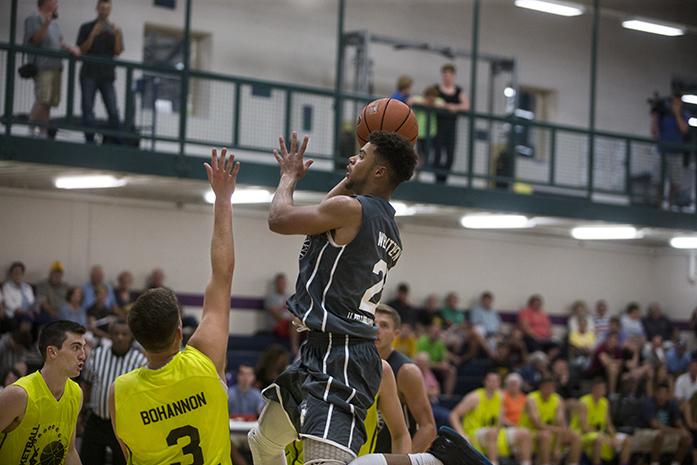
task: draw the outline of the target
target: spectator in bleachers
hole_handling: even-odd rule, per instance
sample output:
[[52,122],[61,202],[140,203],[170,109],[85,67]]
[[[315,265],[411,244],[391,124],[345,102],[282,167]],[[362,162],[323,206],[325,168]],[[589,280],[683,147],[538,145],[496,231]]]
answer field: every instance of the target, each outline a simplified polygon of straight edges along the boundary
[[538,390],[527,394],[526,408],[521,419],[521,426],[529,429],[534,432],[539,463],[544,464],[560,463],[560,452],[562,447],[568,447],[569,451],[565,461],[566,465],[578,465],[581,457],[581,444],[580,435],[569,428],[567,424],[564,400],[555,392],[556,386],[554,377],[547,375],[541,381]]
[[596,344],[595,334],[588,328],[588,320],[584,317],[579,317],[576,324],[577,329],[569,331],[569,354],[570,358],[574,359],[574,364],[580,366],[586,365],[585,364]]
[[610,332],[605,341],[596,348],[593,354],[588,368],[586,372],[586,377],[603,377],[608,383],[608,388],[611,395],[615,393],[617,388],[619,377],[621,375],[623,367],[623,351],[619,342],[619,335],[615,332]]
[[159,288],[165,287],[165,282],[166,276],[164,272],[161,268],[157,267],[152,270],[146,279],[146,289],[150,289]]
[[105,277],[103,269],[100,265],[96,265],[91,268],[89,281],[82,286],[83,302],[83,308],[87,309],[95,303],[97,291],[97,288],[101,286],[106,286],[107,289],[106,304],[109,308],[113,308],[115,301],[111,285],[105,282]]
[[454,391],[456,380],[456,368],[450,363],[451,355],[448,351],[443,340],[440,320],[434,320],[427,329],[425,334],[420,337],[417,341],[417,352],[424,352],[428,353],[431,364],[431,368],[438,376],[443,386],[443,390],[446,395],[451,395]]
[[608,314],[608,309],[607,302],[601,299],[596,302],[595,311],[593,317],[596,339],[596,345],[604,341],[610,329],[610,317]]
[[522,389],[523,378],[517,373],[509,373],[504,380],[504,386],[502,402],[503,409],[502,414],[502,422],[505,427],[512,428],[519,427],[523,412],[525,410],[526,396]]
[[411,325],[402,323],[399,331],[394,340],[393,345],[394,349],[412,359],[417,353],[417,338]]
[[24,281],[26,268],[22,262],[16,261],[11,264],[7,273],[7,278],[2,287],[2,292],[4,300],[4,304],[5,314],[10,318],[22,316],[28,317],[33,321],[35,314],[35,297],[32,287]]
[[132,289],[134,279],[132,273],[128,271],[122,271],[117,277],[117,285],[114,289],[114,296],[115,304],[114,309],[116,313],[123,317],[127,316],[131,306],[135,301],[135,295]]
[[646,398],[643,410],[643,428],[636,430],[633,439],[633,451],[650,452],[651,465],[658,465],[661,452],[672,453],[671,465],[681,465],[688,453],[692,438],[685,428],[678,405],[672,397],[668,385],[664,384],[659,386],[654,396]]
[[493,301],[494,297],[491,292],[486,291],[481,294],[479,304],[474,307],[470,312],[470,321],[481,335],[485,338],[493,350],[501,334],[502,321],[498,313],[493,307]]
[[684,408],[684,415],[685,425],[692,437],[692,463],[697,465],[697,394],[693,394],[690,398],[683,402]]
[[449,425],[449,420],[450,410],[444,406],[440,404],[441,387],[438,381],[430,367],[430,360],[428,354],[424,352],[418,352],[414,358],[414,362],[419,368],[423,377],[427,393],[437,428]]
[[434,319],[440,320],[441,318],[438,312],[438,298],[435,294],[431,294],[424,300],[424,306],[417,311],[416,322],[416,330],[417,336],[422,335]]
[[264,405],[264,401],[261,394],[260,390],[253,386],[256,380],[253,367],[241,363],[237,370],[236,379],[236,384],[228,388],[228,394],[229,398],[228,403],[229,414],[231,418],[242,418],[245,420],[253,420],[257,419]]
[[20,317],[12,320],[12,330],[0,337],[0,372],[5,372],[13,368],[18,370],[22,376],[26,375],[28,370],[27,364],[29,353],[33,349],[32,321],[24,317]]
[[509,344],[505,342],[500,342],[496,347],[493,355],[491,359],[493,369],[497,371],[501,377],[505,377],[516,368],[520,368],[512,362],[512,358],[510,354],[510,348]]
[[402,324],[407,324],[413,327],[416,321],[416,311],[409,301],[409,292],[410,292],[408,284],[404,283],[400,283],[397,288],[395,298],[386,303],[388,305],[396,310],[401,318]]
[[675,383],[674,396],[677,401],[682,403],[690,400],[697,392],[697,358],[690,361],[688,367],[688,371],[678,377]]
[[510,361],[513,367],[518,368],[528,361],[528,351],[525,342],[525,335],[519,327],[512,327],[510,334],[506,339],[509,350],[509,355]]
[[520,368],[517,372],[521,375],[523,382],[523,387],[524,391],[529,392],[537,389],[541,380],[548,375],[549,359],[547,355],[544,352],[538,351],[531,354],[528,358],[527,363]]
[[[38,55],[31,55],[30,60],[36,65],[38,72],[34,77],[35,99],[29,119],[33,131],[37,131],[43,138],[47,136],[51,107],[56,107],[60,104],[61,80],[63,63],[61,58]],[[75,56],[81,55],[79,49],[64,42],[57,20],[58,0],[38,0],[38,10],[31,14],[25,19],[24,44],[46,50],[66,50]]]
[[642,319],[642,323],[645,334],[647,340],[650,341],[656,336],[660,336],[663,341],[670,341],[673,337],[673,323],[663,314],[660,306],[656,302],[649,305],[647,316]]
[[443,306],[440,310],[439,313],[444,322],[444,328],[448,328],[451,326],[458,326],[463,323],[465,318],[464,311],[458,308],[458,304],[459,300],[457,295],[455,292],[451,292],[446,295]]
[[287,276],[283,273],[277,273],[274,277],[271,290],[266,296],[264,302],[264,307],[268,313],[269,317],[269,322],[273,334],[281,339],[289,342],[293,354],[297,353],[299,346],[299,335],[292,325],[292,316],[287,307],[287,300],[289,296],[287,289]]
[[623,334],[626,339],[635,336],[640,338],[642,342],[646,340],[646,336],[641,319],[639,304],[633,302],[627,305],[625,313],[621,318],[621,325]]
[[581,390],[580,382],[576,373],[576,371],[572,372],[570,371],[568,362],[562,358],[557,358],[552,364],[552,368],[551,372],[557,383],[557,392],[562,398],[567,400],[567,404],[573,404],[573,402],[568,402],[568,400],[573,399],[578,397]]
[[606,394],[606,382],[601,378],[595,378],[592,385],[591,392],[581,397],[576,408],[571,421],[571,428],[582,437],[583,448],[586,454],[591,460],[591,465],[600,465],[604,462],[612,461],[616,452],[620,452],[619,465],[629,465],[631,450],[631,437],[622,433],[617,433],[610,415],[610,406]]
[[37,286],[37,299],[42,315],[41,321],[46,322],[57,319],[59,319],[60,309],[66,302],[66,295],[69,288],[68,284],[63,281],[64,267],[60,261],[54,261],[50,267],[48,279],[40,282]]
[[[621,317],[614,316],[610,318],[610,323],[609,330],[608,334],[612,333],[616,333],[618,337],[620,344],[624,343],[626,339],[626,335],[622,328]],[[605,339],[607,339],[607,335],[606,337]]]
[[445,102],[443,107],[451,113],[438,113],[437,118],[438,131],[434,143],[434,169],[436,169],[436,183],[445,183],[455,160],[455,150],[458,118],[456,112],[469,111],[469,101],[463,90],[455,81],[456,69],[452,63],[447,63],[441,67],[441,82],[438,87],[439,97]]
[[580,300],[573,303],[571,309],[571,313],[567,323],[568,331],[570,335],[573,332],[578,331],[579,327],[579,320],[585,319],[588,332],[595,334],[595,329],[594,320],[589,313],[586,303]]
[[96,289],[96,294],[94,303],[86,309],[88,323],[87,327],[95,337],[102,338],[109,338],[108,334],[109,324],[113,321],[114,317],[113,308],[108,303],[109,289],[104,285],[99,285]]
[[639,337],[635,336],[626,340],[622,348],[623,360],[621,379],[624,388],[632,387],[636,390],[640,389],[642,385],[646,385],[648,389],[651,389],[651,381],[654,375],[653,366],[645,361],[642,352],[642,346]]
[[0,387],[0,391],[9,386],[23,376],[15,367],[1,373],[2,381]]
[[500,390],[500,378],[497,373],[489,372],[484,379],[483,386],[468,394],[452,411],[450,415],[450,424],[459,433],[469,439],[472,444],[486,455],[492,463],[497,464],[499,456],[506,457],[514,454],[521,465],[531,465],[531,438],[529,432],[523,428],[507,428],[502,424],[503,412],[503,396]]
[[666,354],[663,345],[663,340],[660,335],[654,335],[645,345],[642,353],[644,360],[655,368],[666,363]]
[[276,378],[285,370],[289,363],[289,355],[286,348],[279,344],[271,344],[261,355],[259,359],[255,370],[257,389],[263,390],[275,381]]
[[494,355],[494,351],[483,337],[469,321],[465,321],[458,330],[451,331],[455,342],[452,348],[457,364],[462,365],[476,358],[484,358],[491,359]]
[[116,378],[121,375],[146,365],[147,359],[135,346],[133,336],[126,320],[118,319],[111,322],[108,326],[108,338],[111,343],[109,347],[101,346],[94,349],[88,359],[82,374],[83,390],[86,394],[84,404],[90,406],[91,412],[87,419],[80,449],[80,457],[85,464],[97,464],[105,462],[107,446],[112,451],[112,465],[125,465],[126,461],[116,438],[109,413],[109,390]]
[[[86,128],[94,128],[96,124],[94,111],[94,107],[97,91],[100,92],[108,117],[109,130],[119,130],[119,117],[114,83],[115,77],[115,66],[111,64],[100,64],[84,62],[80,70],[80,84],[82,95],[82,125]],[[108,20],[112,7],[111,0],[97,0],[97,19],[81,24],[77,38],[77,44],[82,54],[111,59],[120,55],[123,51],[123,38],[121,28]],[[85,138],[88,143],[94,143],[94,132],[89,131],[85,133]]]
[[82,289],[79,287],[71,287],[66,294],[66,302],[60,309],[59,319],[72,321],[81,325],[87,328],[87,315],[86,311],[82,305]]
[[[419,158],[418,169],[432,168],[433,161],[432,154],[434,143],[438,132],[437,119],[437,115],[435,111],[430,109],[421,109],[417,108],[414,110],[418,126],[417,151]],[[438,108],[443,108],[444,102],[439,96],[438,85],[432,85],[424,89],[422,96],[416,96],[412,99],[412,103],[423,107]]]
[[678,376],[686,372],[689,364],[692,358],[690,353],[687,350],[687,345],[684,339],[678,339],[672,347],[666,352],[666,363],[668,371],[672,376]]
[[557,345],[552,339],[551,322],[547,314],[542,307],[542,299],[540,295],[532,295],[528,300],[527,307],[523,308],[518,314],[518,324],[525,336],[526,346],[530,352],[541,350],[547,352],[557,347]]
[[398,100],[406,104],[411,105],[412,101],[412,95],[413,78],[408,75],[400,75],[396,83],[395,90],[390,97],[390,98]]

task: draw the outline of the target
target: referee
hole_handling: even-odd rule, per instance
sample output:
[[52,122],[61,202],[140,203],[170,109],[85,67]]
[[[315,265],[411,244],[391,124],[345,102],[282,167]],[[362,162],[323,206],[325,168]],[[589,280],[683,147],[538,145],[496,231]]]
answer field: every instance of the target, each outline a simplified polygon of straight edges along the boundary
[[88,465],[100,465],[106,462],[105,458],[106,446],[111,449],[113,457],[112,465],[125,465],[125,459],[114,434],[109,415],[108,404],[108,390],[115,379],[121,375],[146,364],[146,358],[133,344],[133,337],[127,323],[123,318],[114,321],[109,325],[108,332],[111,343],[110,347],[101,346],[94,349],[83,372],[84,390],[86,394],[86,404],[92,408],[85,426],[80,453],[83,464]]

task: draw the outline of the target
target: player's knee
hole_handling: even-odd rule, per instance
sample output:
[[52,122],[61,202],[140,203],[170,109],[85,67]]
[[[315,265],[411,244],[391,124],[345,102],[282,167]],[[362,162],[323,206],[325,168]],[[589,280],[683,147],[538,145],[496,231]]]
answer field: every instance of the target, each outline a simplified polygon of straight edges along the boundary
[[485,437],[488,442],[496,442],[498,437],[498,430],[494,428],[491,428],[486,431]]
[[531,436],[530,432],[526,429],[520,428],[518,428],[515,435],[516,441],[520,444],[522,444],[530,441],[531,440]]

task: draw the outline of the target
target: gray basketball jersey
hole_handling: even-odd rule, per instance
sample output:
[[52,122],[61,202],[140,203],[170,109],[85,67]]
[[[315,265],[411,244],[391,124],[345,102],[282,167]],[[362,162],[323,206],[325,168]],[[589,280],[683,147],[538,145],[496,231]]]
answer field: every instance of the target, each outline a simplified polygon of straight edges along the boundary
[[362,224],[357,235],[349,244],[339,245],[334,242],[331,231],[306,238],[301,251],[299,261],[299,272],[295,293],[288,301],[289,310],[311,330],[341,334],[371,339],[375,337],[374,318],[375,309],[380,300],[388,272],[397,262],[403,251],[397,225],[394,218],[395,211],[387,200],[371,196],[354,196],[362,204]]

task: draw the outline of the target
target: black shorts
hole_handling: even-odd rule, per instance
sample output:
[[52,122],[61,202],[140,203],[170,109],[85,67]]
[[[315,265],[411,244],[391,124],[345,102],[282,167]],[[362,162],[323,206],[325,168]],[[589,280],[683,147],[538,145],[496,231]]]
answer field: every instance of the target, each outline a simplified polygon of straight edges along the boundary
[[283,372],[263,393],[267,399],[280,402],[301,438],[310,438],[331,444],[356,455],[366,439],[364,423],[367,410],[373,402],[378,391],[382,373],[381,359],[372,340],[312,331],[300,350],[300,357]]

